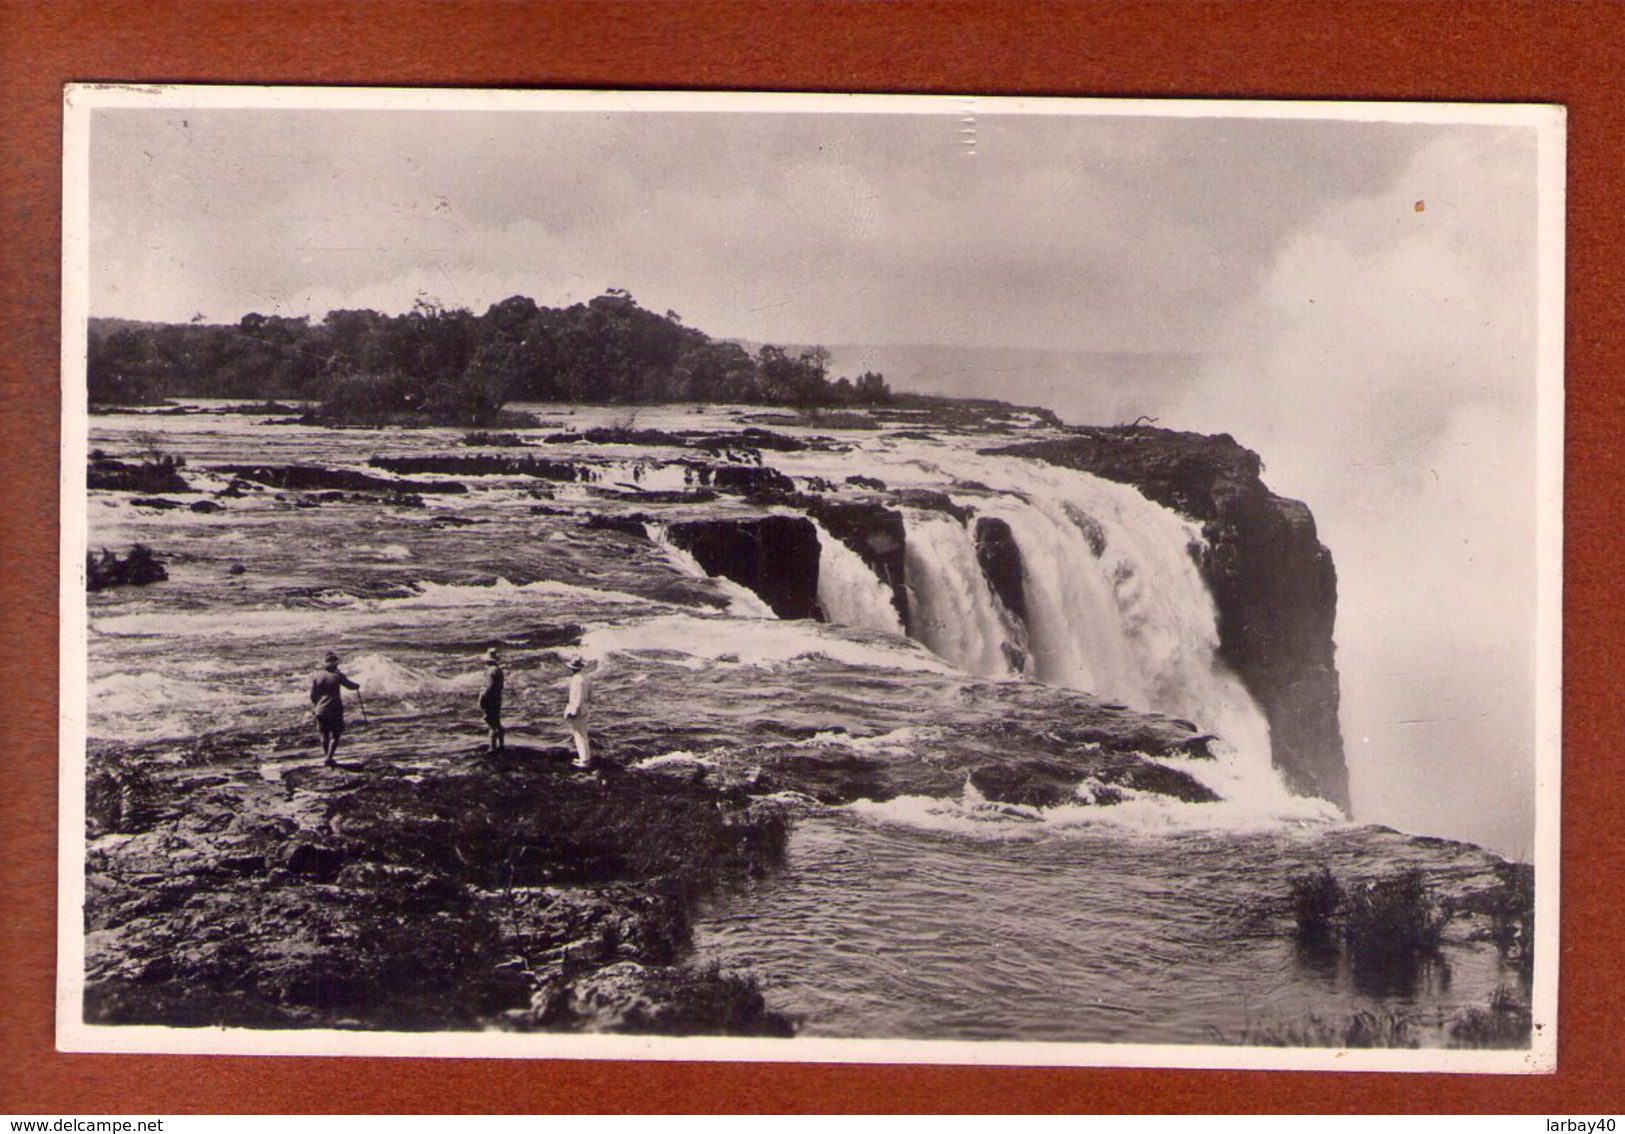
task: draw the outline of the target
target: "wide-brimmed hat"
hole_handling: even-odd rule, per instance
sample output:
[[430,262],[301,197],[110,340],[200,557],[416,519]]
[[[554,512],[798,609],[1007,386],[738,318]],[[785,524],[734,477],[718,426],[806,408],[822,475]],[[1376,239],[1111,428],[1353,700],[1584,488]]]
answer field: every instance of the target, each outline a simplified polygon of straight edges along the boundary
[[329,651],[324,658],[324,664],[338,664],[340,659],[336,653]]
[[585,668],[586,663],[583,658],[577,657],[570,660],[569,667],[573,670],[580,670]]
[[501,659],[499,652],[496,648],[489,648],[485,654],[485,660],[487,664],[500,664]]

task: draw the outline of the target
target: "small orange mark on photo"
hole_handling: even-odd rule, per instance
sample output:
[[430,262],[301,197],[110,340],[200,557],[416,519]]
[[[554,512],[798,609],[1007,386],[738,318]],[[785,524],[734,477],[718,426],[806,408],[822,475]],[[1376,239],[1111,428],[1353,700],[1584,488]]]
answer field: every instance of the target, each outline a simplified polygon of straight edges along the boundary
[[1416,200],[1414,207],[1414,211],[1418,213],[1424,212],[1426,207],[1424,200]]

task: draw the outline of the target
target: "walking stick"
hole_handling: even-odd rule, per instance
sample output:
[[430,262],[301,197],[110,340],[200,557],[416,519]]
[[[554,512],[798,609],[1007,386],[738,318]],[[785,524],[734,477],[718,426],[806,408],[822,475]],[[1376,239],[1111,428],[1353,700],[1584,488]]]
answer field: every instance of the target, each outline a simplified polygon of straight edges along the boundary
[[365,709],[364,702],[360,689],[356,689],[356,693],[358,706],[360,709],[364,723],[370,723]]

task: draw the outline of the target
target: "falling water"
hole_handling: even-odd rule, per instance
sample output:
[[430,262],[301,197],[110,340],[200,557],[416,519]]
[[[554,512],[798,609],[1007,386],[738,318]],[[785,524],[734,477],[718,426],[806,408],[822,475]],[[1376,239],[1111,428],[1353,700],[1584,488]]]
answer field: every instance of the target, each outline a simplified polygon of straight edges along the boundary
[[820,555],[818,582],[818,598],[827,620],[843,625],[902,635],[904,628],[892,599],[892,592],[857,554],[818,524]]
[[983,575],[972,541],[963,524],[950,516],[912,509],[905,513],[907,528],[905,561],[914,636],[931,650],[966,671],[990,677],[1009,676],[1015,671],[1004,645],[1014,636],[1006,613]]
[[1191,523],[1132,489],[1082,473],[1014,459],[957,454],[940,461],[945,476],[999,488],[954,495],[957,503],[1008,523],[1021,554],[1027,623],[1014,617],[995,596],[978,562],[971,527],[939,512],[908,512],[907,578],[914,612],[914,635],[936,653],[963,669],[985,676],[1004,677],[1020,672],[1046,683],[1074,688],[1192,722],[1219,737],[1222,759],[1199,774],[1227,799],[1250,802],[1275,812],[1289,801],[1272,766],[1268,723],[1248,692],[1218,658],[1216,608],[1194,560],[1202,536]]
[[1036,676],[1048,683],[1086,689],[1172,715],[1196,719],[1241,747],[1268,746],[1267,724],[1238,680],[1218,660],[1217,610],[1192,554],[1202,538],[1194,525],[1130,488],[1069,470],[1000,462],[1011,491],[978,498],[978,508],[1009,523],[1022,554]]

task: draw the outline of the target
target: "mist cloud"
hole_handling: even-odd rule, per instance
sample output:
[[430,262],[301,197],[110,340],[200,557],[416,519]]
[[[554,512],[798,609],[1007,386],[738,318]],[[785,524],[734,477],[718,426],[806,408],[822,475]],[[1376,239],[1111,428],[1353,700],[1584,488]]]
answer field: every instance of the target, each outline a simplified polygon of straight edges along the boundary
[[1485,841],[1509,853],[1529,853],[1532,821],[1535,504],[1534,482],[1535,140],[1531,131],[1479,130],[1437,140],[1419,152],[1387,191],[1338,204],[1286,241],[1261,288],[1235,311],[1236,336],[1227,353],[1168,414],[1181,425],[1227,430],[1266,456],[1271,487],[1309,501],[1339,568],[1340,602],[1337,637],[1356,811],[1363,818]]

